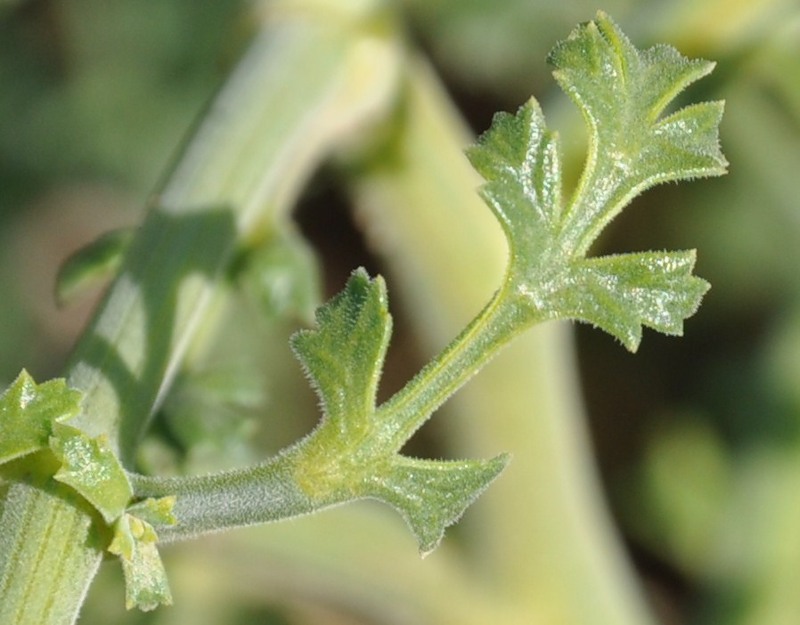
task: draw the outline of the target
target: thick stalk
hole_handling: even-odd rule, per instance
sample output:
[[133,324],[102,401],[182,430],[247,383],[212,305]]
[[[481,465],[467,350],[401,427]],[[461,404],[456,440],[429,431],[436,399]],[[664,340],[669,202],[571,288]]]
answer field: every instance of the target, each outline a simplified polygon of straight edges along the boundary
[[[209,306],[217,283],[236,247],[261,237],[283,216],[321,158],[344,137],[382,113],[391,99],[398,49],[380,15],[375,16],[381,2],[329,2],[311,0],[276,3],[249,50],[213,104],[154,201],[118,276],[78,345],[66,372],[70,384],[86,393],[82,414],[73,423],[92,435],[104,435],[127,464],[131,462],[137,442]],[[0,605],[13,625],[73,623],[103,552],[96,541],[86,540],[94,531],[93,517],[83,507],[57,494],[45,497],[24,481],[10,482],[1,515],[5,538],[0,544]],[[55,576],[38,565],[43,562],[56,562],[63,575]],[[49,606],[44,621],[39,604]]]
[[[80,606],[80,601],[62,601],[63,595],[83,598],[87,589],[86,579],[94,576],[100,561],[97,555],[105,539],[96,524],[86,522],[93,517],[90,508],[66,487],[30,469],[53,462],[48,451],[3,466],[2,477],[13,482],[0,500],[0,611],[0,623],[17,624],[73,623]],[[42,540],[51,547],[42,549]]]
[[[590,622],[638,625],[652,622],[605,507],[585,428],[571,340],[564,325],[548,324],[521,337],[451,400],[455,415],[447,424],[449,452],[456,456],[487,456],[510,450],[514,459],[504,475],[484,494],[465,519],[474,561],[467,566],[497,590],[501,603],[513,603],[528,621],[577,625]],[[462,155],[470,137],[459,117],[426,67],[419,65],[409,72],[407,103],[394,155],[353,182],[353,192],[359,207],[360,222],[376,237],[392,269],[390,282],[403,290],[409,304],[408,309],[432,346],[438,348],[472,311],[478,309],[500,282],[507,250],[496,222],[473,190],[482,182]]]

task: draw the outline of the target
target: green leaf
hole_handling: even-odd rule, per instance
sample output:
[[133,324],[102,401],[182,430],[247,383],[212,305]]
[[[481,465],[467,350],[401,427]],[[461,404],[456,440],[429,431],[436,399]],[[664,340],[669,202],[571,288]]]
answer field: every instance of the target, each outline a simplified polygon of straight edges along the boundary
[[[722,109],[719,103],[694,105],[662,118],[666,105],[687,85],[711,70],[711,63],[688,60],[663,45],[640,53],[601,12],[595,22],[581,27],[551,55],[559,82],[582,109],[590,131],[590,147],[584,174],[570,202],[563,204],[557,138],[546,126],[539,105],[532,99],[514,115],[498,114],[491,128],[467,154],[486,181],[480,192],[504,227],[511,251],[505,282],[481,312],[440,355],[383,405],[376,407],[376,395],[392,326],[383,279],[371,279],[362,268],[353,273],[342,292],[315,312],[316,328],[299,332],[291,339],[293,348],[323,406],[322,420],[310,435],[259,466],[190,478],[155,479],[133,476],[138,497],[176,495],[175,505],[182,522],[168,530],[169,515],[151,503],[144,505],[145,521],[129,511],[120,519],[112,550],[131,564],[141,551],[141,567],[129,564],[126,575],[141,576],[158,561],[152,522],[167,539],[192,536],[204,531],[288,518],[360,498],[374,498],[393,506],[405,517],[424,554],[437,546],[445,530],[504,468],[508,459],[441,461],[409,458],[398,453],[417,428],[503,346],[528,325],[551,318],[574,318],[601,326],[633,350],[639,345],[643,325],[671,334],[681,333],[684,319],[694,312],[709,285],[693,275],[694,252],[649,252],[585,259],[586,250],[605,224],[636,194],[658,182],[723,173],[725,164],[717,142],[717,126]],[[150,594],[152,585],[132,581],[129,586]]]
[[467,155],[473,166],[487,181],[480,189],[480,193],[500,222],[509,241],[513,255],[524,260],[528,266],[537,264],[537,259],[550,247],[559,230],[562,210],[560,165],[556,135],[547,130],[541,109],[535,99],[530,99],[514,116],[504,112],[496,114],[489,130],[480,137],[477,145],[467,149]]
[[47,447],[53,422],[58,419],[66,419],[79,414],[82,395],[79,391],[69,388],[63,379],[51,380],[38,385],[24,369],[16,379],[0,397],[0,463],[4,463],[19,457]]
[[715,64],[701,59],[689,60],[670,46],[660,45],[638,51],[611,19],[600,11],[595,20],[577,27],[567,39],[556,45],[548,59],[556,68],[554,75],[561,86],[580,109],[589,129],[589,147],[585,169],[566,216],[566,240],[575,253],[584,253],[605,225],[634,197],[646,189],[662,182],[723,174],[728,164],[719,148],[718,127],[723,109],[722,102],[695,104],[663,117],[662,113],[674,98],[691,83],[711,72]]
[[320,506],[360,498],[374,498],[393,506],[407,520],[424,554],[437,547],[446,528],[457,520],[468,506],[504,468],[507,460],[504,456],[487,461],[465,461],[451,462],[411,459],[397,453],[404,441],[396,441],[394,415],[377,412],[375,404],[377,387],[391,329],[385,285],[382,279],[370,280],[363,268],[353,273],[344,290],[316,312],[318,328],[295,334],[292,344],[321,400],[324,413],[322,423],[302,444],[295,477],[302,490]]
[[129,229],[110,231],[79,250],[68,258],[60,268],[56,281],[56,297],[59,304],[65,304],[73,300],[77,295],[91,287],[111,277],[117,270],[133,236],[133,231]]
[[609,256],[581,260],[571,267],[566,282],[570,286],[552,298],[553,306],[560,315],[594,324],[617,338],[631,351],[635,351],[640,343],[643,325],[667,334],[682,335],[683,320],[695,312],[709,287],[707,282],[691,274],[695,261],[695,251],[677,252],[652,252]]
[[126,590],[126,609],[137,608],[144,611],[152,610],[162,605],[172,605],[172,597],[164,567],[157,549],[157,535],[151,524],[132,514],[125,513],[115,522],[113,539],[108,548],[109,552],[119,556],[122,564]]
[[440,461],[415,459],[399,455],[393,456],[383,469],[373,472],[365,481],[362,492],[363,496],[373,497],[391,505],[404,517],[415,537],[423,556],[434,550],[440,542],[446,528],[458,521],[466,509],[502,471],[508,463],[510,457],[505,454],[489,460]]
[[713,69],[713,64],[702,60],[689,60],[670,47],[661,45],[642,51],[636,49],[607,15],[599,12],[595,21],[580,25],[568,39],[556,45],[550,56],[559,84],[581,109],[589,131],[589,151],[580,182],[567,206],[562,205],[560,168],[556,134],[548,131],[539,105],[531,99],[515,115],[497,114],[491,127],[466,154],[486,182],[479,191],[500,222],[509,241],[510,257],[505,289],[530,324],[549,318],[570,318],[595,324],[618,338],[628,349],[635,350],[641,339],[642,325],[670,334],[681,334],[684,319],[694,313],[709,285],[690,274],[694,264],[694,252],[630,254],[586,261],[585,253],[604,227],[635,196],[651,186],[666,181],[724,174],[727,163],[719,148],[718,127],[723,108],[721,102],[694,104],[662,117],[667,106],[681,90]]
[[[163,421],[166,437],[155,439],[150,443],[168,444],[171,449],[183,452],[180,458],[181,470],[190,473],[205,473],[220,468],[246,464],[256,454],[251,445],[259,414],[265,404],[263,370],[250,366],[244,359],[232,366],[216,361],[209,367],[188,367],[178,374],[162,407],[160,417]],[[140,452],[138,461],[141,466],[143,458]]]
[[392,320],[389,313],[385,282],[379,277],[372,281],[362,268],[352,274],[343,291],[317,310],[316,315],[317,329],[297,332],[292,338],[291,344],[322,404],[324,418],[336,432],[336,437],[344,441],[357,440],[371,428],[370,418],[374,412],[377,388],[391,331]]
[[54,423],[50,446],[57,459],[63,464],[53,478],[72,487],[97,509],[109,524],[120,517],[132,497],[132,489],[126,473],[117,457],[105,441],[99,438],[90,438],[79,429],[60,423]]

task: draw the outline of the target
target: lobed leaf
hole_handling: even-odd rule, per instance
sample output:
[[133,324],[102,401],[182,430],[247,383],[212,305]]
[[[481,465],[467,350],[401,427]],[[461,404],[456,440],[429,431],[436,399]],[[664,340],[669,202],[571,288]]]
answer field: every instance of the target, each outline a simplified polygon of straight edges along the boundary
[[47,447],[51,433],[52,423],[59,419],[66,419],[79,414],[82,395],[79,391],[69,388],[64,379],[54,379],[38,385],[24,369],[0,397],[0,463],[4,463],[19,457]]
[[595,20],[577,27],[567,39],[557,44],[548,58],[555,67],[554,76],[564,90],[580,109],[589,129],[589,148],[584,172],[566,215],[566,242],[574,253],[583,254],[602,229],[632,198],[648,188],[665,181],[720,175],[726,171],[727,163],[720,150],[717,129],[723,110],[722,102],[706,103],[685,108],[664,118],[659,118],[671,101],[690,84],[714,70],[714,63],[698,59],[689,60],[671,46],[659,45],[640,52],[605,13],[599,12]]
[[467,155],[473,166],[488,182],[480,188],[480,193],[500,222],[512,244],[513,253],[529,257],[539,254],[558,230],[561,210],[561,176],[556,137],[546,127],[542,112],[537,102],[531,98],[514,116],[503,112],[495,115],[490,129],[480,137],[477,145],[467,149]]
[[329,421],[343,440],[359,438],[370,426],[369,420],[374,411],[377,388],[391,331],[391,318],[389,314],[385,284],[380,276],[372,281],[362,268],[352,273],[343,291],[317,310],[316,315],[317,329],[297,332],[292,338],[292,346],[321,401],[325,419]]
[[718,129],[723,107],[719,102],[694,104],[662,117],[664,110],[681,90],[713,69],[713,63],[685,58],[668,45],[638,51],[606,14],[599,12],[595,21],[580,25],[566,40],[556,45],[549,58],[555,67],[555,78],[581,110],[589,130],[589,149],[583,174],[568,206],[561,206],[561,178],[556,136],[547,129],[539,106],[533,99],[521,107],[516,115],[500,114],[467,155],[486,182],[479,191],[503,226],[511,250],[505,290],[520,297],[531,324],[544,318],[570,318],[595,324],[618,338],[628,349],[636,350],[644,325],[669,334],[680,334],[684,319],[694,313],[709,285],[690,274],[694,264],[693,252],[630,254],[586,261],[585,252],[604,227],[636,194],[660,182],[724,173],[727,163],[719,148]]
[[552,298],[552,306],[563,316],[594,324],[617,338],[631,351],[636,351],[641,340],[642,326],[646,326],[666,334],[681,335],[683,330],[683,320],[695,312],[709,287],[709,283],[691,274],[696,260],[694,251],[676,252],[652,252],[616,255],[581,260],[571,267],[566,280],[568,287]]
[[292,344],[322,402],[324,413],[322,423],[299,447],[295,481],[317,507],[360,498],[375,498],[392,506],[404,516],[418,541],[421,551],[426,554],[437,546],[446,528],[457,520],[468,506],[502,470],[508,460],[503,456],[488,461],[474,460],[451,462],[413,459],[397,454],[400,445],[393,437],[395,427],[392,416],[379,415],[375,405],[375,396],[391,328],[384,282],[379,278],[371,280],[362,268],[352,274],[344,290],[316,312],[318,328],[295,334]]
[[490,460],[473,460],[451,461],[423,460],[395,454],[382,470],[374,471],[365,482],[362,494],[386,502],[400,512],[413,532],[423,556],[434,550],[440,542],[446,528],[458,521],[466,509],[504,469],[510,458],[504,454]]
[[0,397],[0,464],[49,447],[60,465],[53,478],[72,487],[102,514],[108,523],[116,520],[130,501],[132,490],[125,471],[115,454],[104,440],[90,438],[80,430],[62,422],[80,413],[82,394],[79,390],[68,388],[64,379],[55,379],[38,385],[24,369]]
[[[157,489],[173,487],[183,511],[195,508],[199,528],[212,526],[198,517],[216,507],[217,523],[249,523],[305,513],[357,498],[374,498],[393,506],[406,519],[424,555],[438,545],[444,532],[503,469],[509,459],[504,455],[488,460],[439,461],[410,458],[397,453],[407,437],[521,325],[548,318],[572,318],[595,324],[618,338],[629,349],[636,350],[644,325],[672,335],[682,333],[683,320],[694,312],[709,285],[693,275],[694,252],[650,252],[585,259],[586,250],[602,229],[633,196],[662,181],[723,174],[726,164],[717,140],[722,103],[695,104],[663,116],[668,105],[683,88],[712,70],[713,63],[687,59],[666,45],[638,51],[604,13],[578,28],[550,54],[557,81],[579,107],[589,128],[589,152],[580,182],[567,207],[562,202],[557,136],[547,129],[539,104],[530,99],[515,115],[498,114],[489,130],[467,154],[486,182],[479,191],[500,222],[509,240],[510,259],[506,282],[493,303],[436,361],[378,411],[375,398],[392,326],[384,282],[361,269],[354,272],[343,291],[316,311],[316,329],[297,332],[291,344],[323,406],[322,422],[307,438],[258,468],[164,483],[149,495],[167,494]],[[109,550],[120,557],[126,578],[126,605],[147,610],[172,601],[153,526],[175,525],[174,497],[148,499],[128,507],[133,492],[127,475],[107,442],[60,422],[78,412],[80,395],[58,380],[37,387],[24,371],[0,399],[0,463],[48,446],[62,465],[54,477],[84,496],[115,529]],[[277,310],[306,309],[306,289],[280,291],[304,261],[290,245],[288,257],[251,257],[253,275],[269,306]],[[66,290],[116,258],[113,241],[99,246],[66,270]]]
[[151,523],[168,524],[176,522],[171,513],[175,498],[149,499],[132,506],[129,510],[139,516],[124,512],[132,496],[132,489],[126,473],[114,452],[102,438],[91,438],[80,430],[61,422],[79,413],[82,393],[68,387],[62,378],[37,385],[24,369],[0,398],[0,464],[49,447],[59,465],[52,478],[73,488],[102,515],[106,522],[114,525],[114,536],[108,550],[120,556],[126,580],[127,606],[146,610],[171,602],[166,575],[155,545],[157,539]]

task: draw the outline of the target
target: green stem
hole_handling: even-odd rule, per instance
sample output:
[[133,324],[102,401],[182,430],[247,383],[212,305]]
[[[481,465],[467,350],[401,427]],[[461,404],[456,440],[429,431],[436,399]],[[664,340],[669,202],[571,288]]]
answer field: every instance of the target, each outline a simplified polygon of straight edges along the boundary
[[426,366],[405,386],[379,408],[377,420],[387,425],[381,439],[387,445],[391,443],[394,450],[398,450],[427,419],[438,408],[484,366],[513,338],[527,328],[533,319],[513,303],[513,295],[506,289],[501,289],[484,309],[446,349]]
[[73,622],[81,604],[74,601],[74,597],[84,597],[100,562],[97,555],[103,538],[85,518],[92,518],[91,509],[63,485],[37,474],[33,468],[53,461],[48,451],[4,466],[2,475],[9,483],[0,503],[0,622],[17,625],[35,625]]
[[320,509],[320,504],[311,500],[297,485],[294,476],[297,456],[302,453],[299,446],[295,446],[285,453],[257,466],[223,472],[205,476],[162,478],[130,475],[136,498],[175,496],[174,514],[179,523],[172,526],[159,526],[157,529],[160,543],[192,538],[205,533],[286,519],[310,513]]
[[[118,276],[76,349],[66,372],[70,385],[86,393],[82,414],[71,423],[93,436],[104,436],[130,466],[136,445],[204,317],[225,267],[237,247],[259,239],[285,214],[315,167],[343,139],[384,113],[391,101],[399,51],[376,1],[348,3],[299,1],[280,3],[217,98],[161,190],[128,253]],[[14,612],[2,623],[60,624],[73,623],[102,555],[102,545],[85,538],[94,533],[95,519],[79,502],[70,501],[59,492],[43,498],[36,489],[15,481],[8,487],[3,510],[4,539],[0,543],[0,581],[0,605]],[[54,562],[63,575],[54,576],[39,564]],[[41,614],[40,596],[50,611]],[[28,515],[37,523],[24,523]]]

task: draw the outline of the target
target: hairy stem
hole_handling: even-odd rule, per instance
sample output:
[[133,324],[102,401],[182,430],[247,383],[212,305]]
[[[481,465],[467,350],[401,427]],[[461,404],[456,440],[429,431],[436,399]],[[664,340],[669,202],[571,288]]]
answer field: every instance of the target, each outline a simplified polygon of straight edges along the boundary
[[205,476],[170,478],[160,478],[132,475],[131,480],[137,497],[151,497],[176,496],[173,512],[178,520],[177,525],[157,527],[160,542],[166,542],[193,538],[204,533],[286,519],[319,510],[319,503],[312,502],[294,482],[295,454],[291,450],[257,466],[228,471]]
[[380,407],[378,421],[392,425],[392,429],[384,434],[386,442],[390,440],[398,450],[437,408],[458,390],[488,362],[515,336],[525,330],[531,321],[528,316],[523,316],[513,302],[513,296],[505,289],[501,289],[484,309],[444,351],[426,366],[401,390]]

